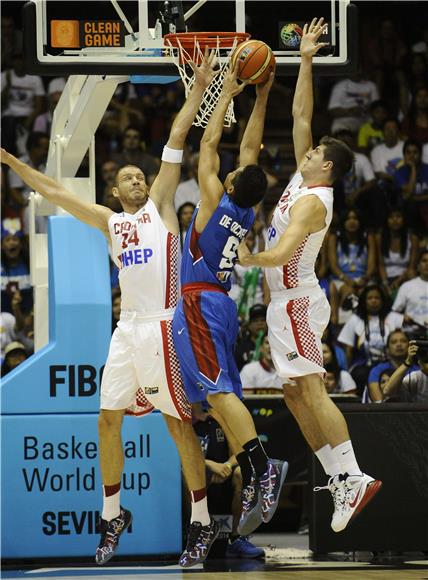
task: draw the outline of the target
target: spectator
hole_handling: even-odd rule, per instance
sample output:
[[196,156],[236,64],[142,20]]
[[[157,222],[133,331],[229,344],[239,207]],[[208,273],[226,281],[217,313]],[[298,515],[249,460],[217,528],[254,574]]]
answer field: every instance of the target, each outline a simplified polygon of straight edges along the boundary
[[[342,347],[338,345],[334,339],[333,332],[333,327],[330,323],[323,332],[322,339],[322,343],[327,346],[330,351],[334,351],[334,358],[336,359],[340,369],[348,370],[348,365],[345,351]],[[327,357],[327,361],[330,362],[327,351],[323,355]]]
[[342,369],[340,366],[334,349],[332,349],[328,343],[322,343],[323,360],[323,364],[326,371],[325,383],[327,392],[330,394],[337,393],[356,394],[357,390],[356,383],[347,370]]
[[421,40],[417,41],[412,47],[412,52],[415,53],[420,54],[424,54],[427,59],[428,59],[428,25],[425,25],[422,34]]
[[392,18],[388,17],[382,19],[378,26],[378,32],[368,44],[370,59],[369,64],[373,69],[378,90],[382,97],[391,101],[390,105],[394,106],[398,105],[395,97],[398,97],[397,73],[403,67],[407,49],[397,29],[396,24]]
[[386,339],[392,331],[402,326],[403,316],[390,311],[388,298],[381,286],[375,285],[365,286],[360,296],[357,310],[345,324],[338,337],[338,341],[344,345],[351,374],[357,385],[359,395],[361,396],[366,385],[370,369],[377,364],[386,360]]
[[399,287],[403,282],[416,276],[416,267],[418,255],[418,247],[419,241],[416,235],[409,233],[405,223],[405,218],[403,210],[398,207],[393,207],[389,209],[384,228],[376,236],[377,261],[379,268],[380,277],[385,288],[390,294],[395,294]]
[[196,206],[200,199],[200,192],[197,180],[199,158],[199,154],[196,153],[191,156],[189,172],[189,178],[179,184],[174,201],[176,210],[177,212],[181,205],[188,202]]
[[420,143],[410,139],[405,142],[403,149],[404,157],[404,164],[397,169],[394,178],[396,184],[400,191],[406,206],[407,217],[409,225],[418,231],[422,231],[428,228],[428,164],[422,163],[421,159],[422,155],[422,149]]
[[370,402],[381,402],[383,398],[383,391],[381,383],[381,375],[386,371],[391,371],[391,374],[405,361],[409,344],[409,340],[406,334],[400,329],[396,329],[389,334],[387,338],[386,349],[387,360],[379,363],[372,368],[368,377],[368,385],[364,392],[362,400],[363,403]]
[[[49,148],[49,136],[44,133],[38,133],[34,132],[29,134],[26,145],[27,153],[21,156],[20,160],[38,171],[44,172]],[[11,171],[9,175],[10,195],[11,202],[16,209],[17,215],[21,216],[23,224],[24,233],[29,234],[29,209],[28,207],[31,190],[20,178],[16,173]],[[38,231],[46,231],[46,220],[43,216],[36,220]]]
[[128,126],[124,131],[122,143],[122,153],[113,153],[112,158],[120,166],[129,165],[134,165],[140,168],[143,172],[145,174],[148,185],[152,185],[157,173],[159,167],[159,163],[157,159],[151,155],[144,152],[143,149],[144,145],[140,129],[134,126]]
[[367,113],[368,108],[372,102],[379,99],[378,91],[375,84],[371,81],[363,79],[362,75],[360,71],[351,78],[338,81],[333,87],[328,104],[329,111],[334,120],[331,127],[331,132],[334,133],[340,129],[345,128],[357,133],[360,126],[368,120]]
[[4,360],[5,354],[5,349],[7,345],[16,340],[15,331],[15,317],[11,313],[7,312],[0,312],[0,336],[1,358],[1,363],[2,365]]
[[370,114],[371,120],[360,126],[358,133],[358,148],[366,154],[369,154],[370,152],[375,146],[384,142],[383,126],[388,116],[388,110],[383,100],[378,100],[371,103],[370,108]]
[[[421,347],[414,341],[410,341],[405,361],[398,367],[385,385],[384,390],[384,400],[391,397],[395,397],[402,402],[417,403],[428,404],[428,350],[427,346]],[[413,363],[416,358],[420,369],[408,372]]]
[[399,289],[393,305],[393,311],[404,314],[404,322],[406,325],[406,332],[412,336],[416,337],[427,331],[428,327],[428,250],[422,250],[419,256],[417,268],[420,275],[404,283]]
[[265,334],[260,346],[260,359],[245,364],[241,370],[240,375],[244,393],[269,394],[282,393],[282,386],[285,381],[276,372],[272,359],[268,336]]
[[62,93],[65,87],[65,80],[60,77],[52,80],[49,85],[48,90],[48,111],[37,116],[34,122],[33,131],[43,133],[50,135],[54,111],[60,99]]
[[11,304],[12,312],[15,318],[15,332],[17,340],[24,345],[27,355],[31,355],[34,351],[34,315],[32,306],[29,310],[23,310],[22,306],[23,298],[21,292],[18,290],[12,294]]
[[237,340],[235,350],[235,356],[239,372],[245,364],[253,360],[257,360],[258,355],[257,351],[260,346],[262,339],[267,331],[266,315],[267,307],[263,304],[254,304],[249,310],[249,318],[248,323],[243,325]]
[[397,168],[403,157],[403,142],[400,138],[400,127],[397,119],[390,118],[386,120],[383,126],[384,139],[384,143],[375,146],[371,153],[371,162],[377,178],[393,184],[393,177]]
[[350,209],[342,216],[339,231],[330,235],[328,242],[328,258],[333,279],[331,286],[331,306],[332,310],[331,323],[336,326],[339,322],[339,308],[343,306],[346,299],[353,294],[357,296],[362,289],[375,273],[376,261],[376,254],[375,239],[373,234],[366,234],[362,225],[360,215],[356,210]]
[[335,183],[335,201],[337,205],[339,195],[343,190],[343,201],[346,207],[354,208],[355,207],[366,213],[366,225],[369,227],[375,227],[380,226],[379,217],[383,213],[384,203],[381,193],[376,186],[376,178],[371,164],[368,158],[361,153],[355,151],[355,138],[350,130],[341,129],[335,133],[335,137],[346,144],[354,153],[354,162],[350,171],[345,175],[340,184]]
[[1,56],[1,71],[13,68],[13,55],[20,53],[22,53],[23,46],[22,37],[22,32],[15,24],[12,15],[1,14],[1,33],[0,37],[1,41],[1,48],[0,52]]
[[192,203],[188,202],[181,205],[178,209],[177,214],[179,225],[180,233],[181,247],[183,247],[184,240],[188,229],[192,220],[193,214],[196,206]]
[[422,144],[428,143],[428,86],[418,88],[414,94],[410,107],[409,113],[403,121],[402,126],[403,134],[409,138],[417,141]]
[[9,151],[19,155],[25,152],[24,145],[28,134],[32,129],[34,120],[43,110],[45,93],[42,80],[39,76],[25,74],[24,69],[23,55],[20,53],[13,56],[13,70],[2,71],[1,78],[2,116],[2,145]]
[[425,55],[420,53],[412,53],[409,58],[409,62],[405,69],[407,73],[405,83],[404,99],[405,99],[401,108],[407,114],[412,101],[411,96],[413,94],[419,89],[427,86],[428,72],[427,59]]
[[30,283],[28,254],[26,245],[21,231],[10,231],[2,227],[1,236],[1,291],[2,311],[12,313],[12,300],[15,293],[20,291],[22,300],[22,307],[24,311],[30,311],[32,307],[32,287]]
[[4,361],[1,367],[1,377],[5,376],[6,374],[13,370],[28,358],[25,351],[24,345],[15,341],[8,344],[5,349],[5,356]]
[[[112,189],[115,185],[116,176],[119,168],[119,165],[114,161],[110,159],[105,161],[102,164],[99,172],[100,176],[98,180],[97,189],[97,202],[106,204],[106,200],[114,197],[112,193]],[[112,202],[115,207],[114,211],[122,212],[120,204],[117,200],[116,203]]]

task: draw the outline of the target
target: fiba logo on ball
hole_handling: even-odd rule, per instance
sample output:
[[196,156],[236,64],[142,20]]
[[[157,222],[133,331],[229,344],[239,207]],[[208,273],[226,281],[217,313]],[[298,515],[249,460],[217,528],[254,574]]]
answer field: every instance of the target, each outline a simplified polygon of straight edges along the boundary
[[282,27],[280,33],[280,37],[282,42],[286,48],[294,50],[299,48],[301,39],[303,32],[300,26],[294,23],[288,23]]

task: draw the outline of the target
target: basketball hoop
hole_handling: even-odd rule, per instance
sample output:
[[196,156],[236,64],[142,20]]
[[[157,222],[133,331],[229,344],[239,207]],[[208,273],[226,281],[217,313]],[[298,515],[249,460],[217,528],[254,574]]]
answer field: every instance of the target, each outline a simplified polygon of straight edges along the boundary
[[[193,124],[205,128],[220,96],[224,78],[227,70],[232,52],[241,43],[250,38],[250,34],[241,32],[187,32],[183,33],[168,34],[164,36],[164,43],[168,54],[176,65],[185,88],[186,99],[196,79],[191,68],[187,64],[190,60],[199,65],[203,58],[206,47],[215,51],[215,57],[218,63],[219,71],[205,91],[199,111]],[[236,122],[232,100],[225,115],[224,126],[230,127],[232,123]]]

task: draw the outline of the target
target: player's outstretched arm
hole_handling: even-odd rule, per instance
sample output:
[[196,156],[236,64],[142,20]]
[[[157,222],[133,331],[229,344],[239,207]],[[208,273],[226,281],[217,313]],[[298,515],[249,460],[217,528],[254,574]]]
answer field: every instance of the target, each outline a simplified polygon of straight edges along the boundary
[[251,115],[249,119],[241,142],[240,151],[240,158],[239,165],[242,167],[253,164],[257,164],[258,159],[263,136],[266,110],[269,95],[274,79],[274,72],[272,72],[266,82],[261,84],[256,84],[256,100]]
[[0,149],[0,161],[11,168],[30,188],[39,193],[50,202],[61,207],[78,219],[89,225],[100,229],[104,234],[108,236],[108,219],[114,213],[110,209],[97,204],[90,204],[81,200],[74,194],[67,190],[58,182],[52,178],[43,174],[24,163],[3,149]]
[[218,203],[224,190],[223,185],[218,177],[218,173],[220,166],[220,162],[217,150],[223,131],[224,118],[231,99],[242,91],[246,83],[238,83],[237,76],[238,66],[237,62],[235,68],[229,70],[225,78],[221,95],[208,123],[201,141],[198,170],[198,179],[201,195],[201,202],[196,224],[198,229],[201,224],[206,222],[206,218],[212,214]]
[[307,151],[312,148],[312,138],[311,125],[313,108],[312,58],[318,51],[322,47],[329,43],[317,43],[318,39],[324,31],[326,26],[323,23],[323,18],[318,19],[314,18],[310,24],[305,24],[300,47],[301,61],[293,102],[292,110],[293,118],[293,140],[295,156],[298,169]]
[[215,52],[206,50],[204,57],[199,67],[192,62],[189,63],[195,73],[195,82],[186,100],[174,121],[170,133],[169,138],[163,153],[161,168],[150,190],[150,196],[159,208],[163,205],[172,206],[174,196],[180,180],[182,154],[186,138],[199,109],[204,93],[216,74],[214,69],[216,65]]
[[277,245],[269,250],[261,252],[257,254],[251,254],[248,248],[243,241],[238,248],[238,255],[241,266],[278,267],[283,266],[289,262],[297,249],[309,234],[314,233],[324,228],[325,224],[326,210],[324,204],[315,196],[311,195],[304,197],[300,200],[296,202],[290,213],[290,222],[286,231],[282,235]]

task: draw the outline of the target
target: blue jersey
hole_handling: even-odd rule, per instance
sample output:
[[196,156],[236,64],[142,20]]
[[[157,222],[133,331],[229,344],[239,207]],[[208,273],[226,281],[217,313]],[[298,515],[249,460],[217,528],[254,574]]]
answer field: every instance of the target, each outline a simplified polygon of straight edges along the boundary
[[201,234],[196,231],[195,224],[198,208],[195,211],[184,242],[181,270],[181,285],[199,282],[209,283],[219,285],[227,292],[231,289],[231,274],[237,258],[237,247],[253,224],[255,217],[253,208],[241,208],[234,203],[230,196],[224,193],[217,208],[214,212]]

